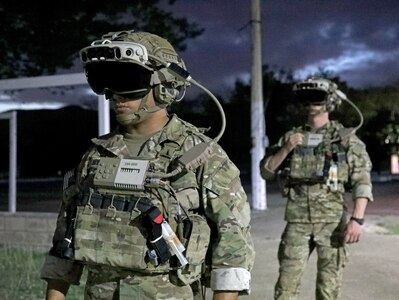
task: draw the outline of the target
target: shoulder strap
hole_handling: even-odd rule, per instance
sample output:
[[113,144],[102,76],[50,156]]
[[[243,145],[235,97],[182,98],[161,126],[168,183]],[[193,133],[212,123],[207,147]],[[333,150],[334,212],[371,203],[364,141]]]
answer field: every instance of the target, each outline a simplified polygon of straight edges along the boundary
[[339,130],[338,135],[340,139],[341,144],[346,147],[348,146],[350,137],[355,134],[355,129],[353,128],[343,128]]
[[189,138],[193,138],[193,147],[196,143],[195,140],[203,142],[206,142],[206,137],[198,128],[191,124],[185,121],[180,120],[183,125],[178,135],[174,135],[178,137],[173,140],[167,140],[162,143],[161,148],[159,152],[159,157],[168,160],[169,163],[177,157],[182,155],[185,150],[184,146]]

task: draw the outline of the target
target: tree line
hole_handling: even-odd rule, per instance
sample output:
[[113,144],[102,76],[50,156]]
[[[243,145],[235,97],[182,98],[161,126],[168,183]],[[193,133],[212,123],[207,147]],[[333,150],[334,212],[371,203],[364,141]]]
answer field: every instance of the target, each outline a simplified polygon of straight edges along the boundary
[[[18,173],[20,177],[35,177],[58,176],[74,167],[90,144],[90,138],[97,136],[97,111],[72,106],[57,110],[19,111],[17,120],[18,134]],[[392,86],[363,89],[355,89],[350,87],[336,77],[331,79],[338,83],[340,88],[361,111],[364,117],[364,124],[356,133],[365,142],[373,163],[373,171],[386,171],[389,167],[389,156],[396,148],[398,141],[387,142],[388,135],[393,133],[387,130],[398,124],[398,107],[396,103],[399,96],[399,86]],[[250,174],[251,155],[250,106],[250,84],[238,81],[228,97],[218,97],[221,102],[227,118],[226,131],[219,142],[231,158],[240,168],[242,172]],[[300,105],[293,98],[292,87],[294,81],[289,73],[274,72],[265,66],[263,80],[265,94],[264,101],[267,137],[272,145],[280,136],[292,127],[300,125],[304,121]],[[220,130],[220,115],[218,109],[207,95],[200,95],[192,99],[186,99],[170,106],[170,113],[174,113],[197,126],[207,129],[207,134],[214,138]],[[0,144],[0,151],[3,155],[0,161],[0,173],[4,178],[8,171],[8,121],[0,119],[0,133],[3,138]],[[359,122],[359,116],[348,104],[344,103],[331,115],[346,126],[355,127]],[[117,124],[112,116],[111,127],[114,128]]]
[[[340,90],[344,92],[353,104],[357,106],[364,118],[363,126],[357,131],[357,135],[364,141],[373,163],[373,170],[377,172],[388,171],[390,161],[390,154],[396,151],[399,144],[399,107],[397,103],[399,99],[399,83],[387,86],[358,89],[351,87],[337,76],[322,70],[313,75],[328,78],[337,83]],[[300,104],[294,98],[292,88],[295,81],[291,73],[283,70],[274,70],[266,65],[263,68],[263,81],[266,133],[270,145],[277,142],[279,137],[294,126],[303,124],[305,115]],[[251,137],[250,126],[250,96],[250,83],[237,81],[230,95],[226,99],[221,98],[227,118],[226,132],[220,142],[235,163],[247,169],[250,164]],[[210,101],[206,101],[205,96],[199,96],[196,100],[196,113],[188,112],[186,107],[182,103],[175,106],[176,112],[205,126],[207,121],[215,131],[209,134],[216,133],[218,128],[218,112]],[[360,121],[360,116],[351,105],[344,101],[332,114],[330,118],[339,120],[347,127],[356,127]]]
[[[106,1],[102,0],[68,1],[64,0],[55,1],[0,0],[0,55],[3,59],[0,65],[0,79],[54,74],[57,70],[70,68],[77,59],[77,51],[106,32],[122,30],[129,28],[152,32],[167,38],[180,51],[184,51],[188,40],[198,37],[203,31],[200,25],[185,18],[177,17],[167,10],[165,5],[173,5],[175,0],[164,1],[162,6],[159,0]],[[67,171],[77,163],[90,142],[90,138],[97,134],[97,112],[76,107],[69,107],[56,111],[19,111],[18,116],[18,171],[20,177],[41,176],[55,176]],[[399,83],[390,86],[361,89],[355,89],[349,86],[337,76],[321,70],[320,75],[328,77],[338,84],[340,89],[359,107],[364,117],[364,126],[358,130],[358,135],[365,141],[376,171],[386,170],[390,154],[399,143],[399,126],[398,113]],[[293,100],[292,87],[294,80],[290,71],[272,69],[266,65],[263,68],[263,79],[264,101],[267,137],[272,145],[286,131],[303,121],[300,106]],[[250,170],[251,135],[250,130],[250,83],[237,81],[230,94],[219,98],[224,108],[227,119],[227,128],[220,142],[233,161],[245,172]],[[180,103],[172,105],[171,111],[198,126],[209,128],[208,134],[212,137],[217,135],[220,124],[219,112],[207,95],[200,95],[192,99],[186,99]],[[5,177],[8,170],[8,145],[7,141],[8,127],[6,120],[0,120],[0,133],[3,138],[0,144],[0,151],[3,155],[0,161],[0,177]],[[356,126],[359,121],[357,113],[345,104],[332,115],[347,126]]]

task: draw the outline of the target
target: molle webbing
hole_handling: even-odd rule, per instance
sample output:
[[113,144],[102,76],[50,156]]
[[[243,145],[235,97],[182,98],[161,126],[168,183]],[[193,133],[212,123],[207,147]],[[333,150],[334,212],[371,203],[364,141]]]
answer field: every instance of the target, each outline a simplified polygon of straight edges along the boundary
[[83,206],[87,206],[98,209],[114,209],[117,211],[131,212],[134,210],[140,212],[143,217],[141,222],[146,229],[151,247],[156,252],[157,256],[156,265],[166,262],[171,256],[167,245],[162,236],[162,229],[161,224],[163,220],[162,213],[157,207],[150,203],[149,198],[136,198],[127,196],[107,195],[92,193],[82,199]]
[[82,200],[81,205],[85,206],[86,205],[90,205],[94,208],[98,208],[105,209],[109,208],[112,205],[116,210],[121,211],[130,212],[135,209],[143,213],[147,212],[153,205],[149,202],[151,201],[147,198],[140,198],[129,196],[109,195],[105,195],[94,193],[89,194],[85,194]]

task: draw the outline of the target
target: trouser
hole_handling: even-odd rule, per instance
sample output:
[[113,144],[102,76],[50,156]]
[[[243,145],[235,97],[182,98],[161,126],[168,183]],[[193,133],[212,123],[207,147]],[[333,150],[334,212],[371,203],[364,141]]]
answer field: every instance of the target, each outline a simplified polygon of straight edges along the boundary
[[134,300],[174,299],[178,300],[189,299],[204,299],[200,292],[193,284],[193,288],[189,286],[177,286],[170,282],[168,274],[148,275],[144,275],[131,272],[117,270],[106,267],[89,267],[84,299],[87,300]]
[[289,300],[296,299],[299,295],[301,280],[306,263],[313,250],[316,249],[318,258],[317,263],[316,300],[327,300],[338,299],[341,286],[343,269],[347,259],[346,255],[347,251],[343,241],[345,222],[338,223],[317,223],[313,224],[303,223],[287,223],[285,230],[284,230],[278,252],[278,257],[280,266],[279,271],[279,277],[275,287],[275,300]]

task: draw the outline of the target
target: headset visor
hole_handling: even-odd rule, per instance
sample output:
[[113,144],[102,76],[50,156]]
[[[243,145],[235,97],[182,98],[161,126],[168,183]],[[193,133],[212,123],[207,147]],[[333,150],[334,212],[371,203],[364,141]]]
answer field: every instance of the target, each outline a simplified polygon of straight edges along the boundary
[[111,61],[99,61],[86,64],[85,69],[88,82],[90,86],[96,94],[104,94],[108,90],[117,93],[122,93],[139,91],[148,90],[150,87],[152,72],[149,70],[137,64]]
[[295,92],[295,96],[298,101],[303,104],[320,104],[325,103],[327,97],[327,93],[324,91],[311,89],[307,90],[306,89],[304,90],[298,90]]

